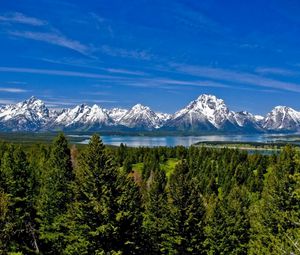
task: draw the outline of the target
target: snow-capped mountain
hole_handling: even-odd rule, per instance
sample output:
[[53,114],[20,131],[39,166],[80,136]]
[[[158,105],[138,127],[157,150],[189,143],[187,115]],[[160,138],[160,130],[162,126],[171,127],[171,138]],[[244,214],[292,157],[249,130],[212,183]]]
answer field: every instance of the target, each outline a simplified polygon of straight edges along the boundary
[[0,109],[0,130],[25,131],[36,131],[40,129],[50,120],[56,117],[56,111],[50,111],[45,105],[42,101],[34,97],[32,97],[22,102],[13,105],[9,105],[5,106]]
[[212,95],[203,94],[189,104],[181,110],[175,113],[173,117],[166,125],[172,127],[176,129],[183,130],[190,129],[195,131],[200,130],[225,130],[230,129],[235,127],[234,118],[234,113],[229,110],[222,99],[219,99]]
[[160,120],[162,122],[160,123],[164,123],[166,122],[172,118],[172,114],[157,112],[156,113],[156,114]]
[[260,125],[262,120],[264,119],[263,117],[258,115],[254,115],[246,111],[242,111],[240,112],[236,112],[233,114],[234,122],[240,127],[244,130],[251,131],[262,131],[261,125]]
[[140,104],[136,104],[136,105],[132,107],[129,111],[125,113],[123,117],[119,119],[118,124],[121,125],[131,128],[154,129],[159,128],[161,125],[161,121],[158,115],[148,107]]
[[277,106],[265,117],[258,115],[254,115],[245,111],[238,112],[230,111],[223,100],[211,95],[201,95],[185,107],[174,114],[160,113],[156,113],[148,107],[140,104],[135,105],[129,110],[120,108],[104,109],[97,105],[90,106],[85,104],[82,104],[70,109],[64,109],[60,111],[55,111],[46,107],[44,102],[34,97],[19,103],[4,106],[0,108],[0,130],[5,131],[42,131],[63,130],[74,131],[78,130],[83,131],[94,130],[108,130],[112,131],[117,130],[151,131],[152,130],[194,132],[282,132],[286,131],[291,132],[300,131],[300,112],[285,106]]
[[286,131],[296,131],[300,130],[300,112],[297,111],[289,107],[283,106],[277,106],[269,113],[267,115],[263,122],[263,128],[267,130]]
[[107,113],[110,117],[115,123],[118,123],[120,120],[128,111],[127,109],[117,108],[111,108],[113,109],[109,109],[108,108]]
[[57,117],[53,123],[53,127],[61,127],[69,129],[90,129],[94,127],[102,128],[100,127],[111,125],[112,121],[105,109],[100,108],[98,105],[94,105],[91,107],[87,105],[83,104],[77,106],[72,109],[68,109],[64,111]]

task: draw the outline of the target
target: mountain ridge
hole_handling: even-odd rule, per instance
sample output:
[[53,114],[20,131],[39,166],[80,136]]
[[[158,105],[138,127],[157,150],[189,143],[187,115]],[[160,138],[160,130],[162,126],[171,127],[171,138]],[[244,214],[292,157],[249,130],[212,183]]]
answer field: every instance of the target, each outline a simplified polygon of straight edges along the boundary
[[47,107],[43,101],[33,96],[25,101],[0,107],[0,131],[54,131],[63,130],[72,131],[95,131],[104,129],[117,130],[155,131],[153,130],[170,131],[193,132],[242,132],[246,133],[265,132],[295,132],[300,131],[300,113],[292,108],[285,106],[275,106],[265,117],[258,115],[254,115],[246,111],[235,112],[230,110],[222,99],[220,99],[213,95],[203,94],[173,114],[152,111],[150,107],[138,103],[129,109],[118,108],[106,109],[95,104],[92,106],[85,104],[81,104],[74,107],[58,111]]

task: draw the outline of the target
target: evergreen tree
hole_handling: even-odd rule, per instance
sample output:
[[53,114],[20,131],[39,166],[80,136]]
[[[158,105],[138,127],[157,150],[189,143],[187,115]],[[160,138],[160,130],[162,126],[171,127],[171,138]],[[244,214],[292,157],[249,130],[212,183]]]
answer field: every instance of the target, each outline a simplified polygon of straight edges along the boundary
[[143,220],[143,209],[142,200],[141,196],[140,191],[132,176],[120,173],[118,177],[118,191],[119,195],[116,199],[118,208],[118,211],[116,217],[116,224],[118,227],[118,235],[117,239],[119,240],[117,245],[123,254],[140,254],[144,253],[143,251],[144,239],[143,241],[144,235],[142,226]]
[[63,134],[59,134],[53,142],[51,149],[50,156],[42,173],[41,174],[41,178],[40,191],[37,203],[38,220],[40,225],[40,237],[42,245],[42,249],[45,254],[57,254],[61,253],[63,246],[64,230],[61,229],[64,221],[64,215],[72,198],[71,185],[73,178],[73,174],[71,162],[70,151],[67,140]]
[[144,226],[146,233],[148,247],[147,254],[167,254],[168,248],[168,242],[170,238],[169,234],[171,226],[170,223],[169,211],[168,198],[166,190],[167,180],[165,174],[166,173],[159,168],[152,172],[152,176],[146,196],[145,209]]
[[248,191],[245,187],[234,186],[228,195],[224,197],[221,194],[214,204],[214,208],[207,216],[207,223],[205,228],[206,238],[205,245],[207,254],[247,254],[247,251],[249,239],[249,230],[250,226],[248,214],[247,214],[250,201]]
[[94,135],[86,149],[79,157],[78,163],[78,167],[75,172],[76,173],[74,190],[75,192],[75,199],[69,213],[69,233],[67,237],[68,244],[65,250],[65,254],[115,254],[123,252],[125,254],[135,254],[139,248],[137,243],[139,230],[141,223],[141,219],[139,219],[140,201],[138,190],[130,177],[120,176],[115,166],[112,163],[112,159],[106,154],[104,145],[98,135]]
[[251,210],[251,231],[252,237],[250,243],[249,254],[296,254],[300,252],[298,241],[300,237],[300,230],[299,226],[300,218],[300,160],[299,153],[290,147],[286,147],[279,157],[277,163],[273,166],[269,167],[265,177],[261,199],[252,205]]
[[9,237],[9,242],[7,245],[8,252],[23,252],[27,254],[40,251],[39,250],[36,237],[36,228],[34,220],[35,215],[35,211],[33,207],[33,190],[32,183],[34,182],[29,167],[25,152],[19,147],[11,146],[4,155],[1,164],[1,175],[5,183],[2,188],[1,194],[3,210],[2,217],[2,221],[5,219],[3,230],[7,237]]
[[8,194],[4,193],[2,189],[0,187],[0,254],[3,255],[8,253],[9,249],[9,241],[12,230],[12,220],[10,216],[11,216],[9,210],[9,198]]
[[204,222],[205,210],[202,195],[195,181],[196,181],[190,173],[187,163],[184,161],[181,163],[177,164],[174,172],[170,179],[170,194],[172,202],[172,221],[173,231],[171,240],[173,248],[172,253],[175,254],[204,254],[203,244],[204,242]]
[[132,160],[127,156],[124,161],[123,164],[123,170],[124,172],[129,174],[132,170]]

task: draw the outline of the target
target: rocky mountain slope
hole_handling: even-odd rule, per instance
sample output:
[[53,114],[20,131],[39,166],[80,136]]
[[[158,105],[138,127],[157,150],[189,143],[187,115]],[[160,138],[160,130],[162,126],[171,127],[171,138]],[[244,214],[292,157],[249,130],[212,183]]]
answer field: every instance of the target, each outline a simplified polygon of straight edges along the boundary
[[110,109],[104,109],[97,105],[90,106],[85,104],[79,105],[73,108],[56,111],[49,108],[40,100],[34,97],[19,103],[0,107],[0,131],[45,131],[60,130],[79,131],[102,130],[104,129],[113,131],[122,129],[143,131],[160,130],[164,131],[211,132],[295,132],[300,130],[300,112],[285,106],[277,106],[269,113],[264,117],[244,111],[238,112],[230,111],[224,101],[213,95],[209,95],[203,94],[182,109],[173,114],[161,113],[156,113],[148,107],[138,104],[129,109],[116,108]]

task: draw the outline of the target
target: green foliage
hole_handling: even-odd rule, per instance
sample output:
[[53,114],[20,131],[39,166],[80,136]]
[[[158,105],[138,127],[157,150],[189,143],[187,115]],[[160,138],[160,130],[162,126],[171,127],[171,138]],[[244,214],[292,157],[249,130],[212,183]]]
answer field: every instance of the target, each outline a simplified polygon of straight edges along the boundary
[[66,254],[107,254],[119,252],[125,252],[129,254],[135,254],[135,250],[139,249],[139,243],[141,224],[141,202],[139,192],[137,187],[131,178],[117,171],[117,167],[113,165],[111,157],[105,152],[105,148],[99,136],[94,134],[89,144],[78,160],[78,166],[75,172],[74,201],[71,205],[68,216],[70,223],[68,223],[68,234],[65,239],[67,243],[65,251]]
[[173,174],[170,179],[170,194],[172,210],[172,230],[173,240],[171,240],[172,244],[172,253],[179,254],[203,254],[203,243],[205,239],[204,232],[204,220],[205,210],[203,200],[203,196],[200,191],[198,186],[190,171],[186,161],[177,164],[177,165]]
[[183,147],[131,148],[124,145],[117,147],[105,147],[98,135],[94,135],[87,146],[69,148],[66,138],[62,134],[55,138],[51,145],[41,144],[27,145],[22,147],[0,142],[0,254],[154,254],[299,254],[300,227],[300,154],[298,150],[289,146],[276,155],[247,154],[238,150],[219,148],[192,147],[188,148]]
[[234,186],[228,195],[221,200],[217,199],[213,209],[212,215],[208,215],[205,230],[206,238],[205,245],[207,254],[247,254],[247,248],[249,240],[249,231],[250,225],[247,213],[247,209],[249,206],[249,195],[246,187]]
[[146,252],[149,254],[157,254],[162,253],[166,254],[169,248],[168,246],[168,242],[170,238],[171,221],[170,218],[170,208],[168,205],[168,197],[166,189],[167,182],[165,174],[159,167],[151,173],[151,177],[148,184],[148,189],[146,193],[145,203],[144,226],[146,234],[147,240]]
[[288,147],[280,154],[278,161],[274,166],[269,168],[265,176],[264,187],[262,192],[261,199],[252,205],[251,210],[252,215],[251,228],[253,238],[251,239],[249,253],[254,255],[258,252],[261,254],[297,254],[300,250],[297,242],[300,236],[300,229],[299,225],[300,219],[300,209],[299,211],[300,199],[299,192],[300,188],[299,155],[292,148]]
[[33,204],[32,182],[34,181],[30,171],[26,156],[23,150],[19,147],[10,146],[3,156],[1,164],[1,168],[2,186],[0,188],[1,196],[0,200],[1,206],[1,210],[0,223],[2,231],[0,235],[1,239],[0,244],[5,247],[6,250],[12,252],[17,252],[32,253],[39,250],[38,249],[35,236],[36,234],[34,218],[35,214],[35,210]]
[[71,192],[71,185],[73,178],[73,173],[70,152],[67,141],[64,135],[60,134],[53,142],[48,160],[46,162],[41,174],[39,194],[36,202],[37,204],[37,211],[39,227],[39,232],[42,248],[46,254],[56,254],[61,253],[63,246],[64,231],[61,228],[64,221],[63,217],[71,200],[72,193]]

